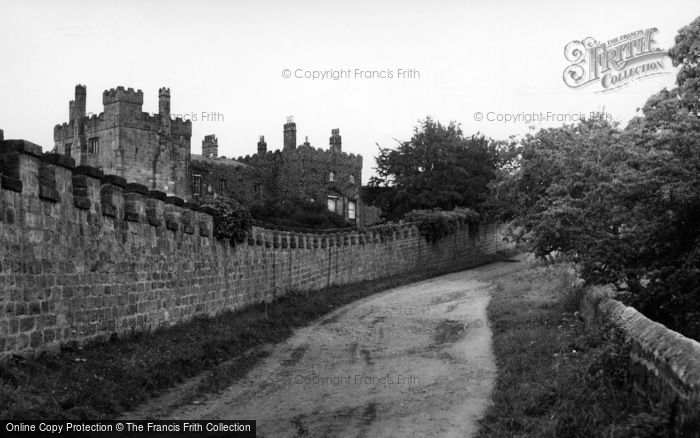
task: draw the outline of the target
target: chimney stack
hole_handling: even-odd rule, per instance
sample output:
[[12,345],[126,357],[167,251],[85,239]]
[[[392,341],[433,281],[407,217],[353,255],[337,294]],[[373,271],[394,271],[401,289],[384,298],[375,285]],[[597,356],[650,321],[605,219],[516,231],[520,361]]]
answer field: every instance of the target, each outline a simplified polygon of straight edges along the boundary
[[218,156],[218,140],[214,134],[204,136],[202,143],[202,154],[204,157],[216,159]]
[[341,137],[339,133],[339,128],[336,128],[331,130],[331,136],[329,140],[330,148],[328,148],[332,151],[337,152],[341,152],[342,150],[341,141]]
[[291,149],[296,149],[296,125],[293,120],[293,116],[289,116],[286,123],[284,124],[283,147],[284,150]]
[[262,155],[266,153],[267,151],[267,145],[266,143],[263,135],[259,135],[259,140],[257,144],[257,148],[258,154]]

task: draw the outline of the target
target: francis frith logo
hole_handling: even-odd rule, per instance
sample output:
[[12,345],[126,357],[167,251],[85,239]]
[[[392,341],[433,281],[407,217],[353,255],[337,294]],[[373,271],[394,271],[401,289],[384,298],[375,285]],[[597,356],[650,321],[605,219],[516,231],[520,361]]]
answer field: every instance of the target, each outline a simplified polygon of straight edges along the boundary
[[566,85],[572,88],[580,88],[588,85],[599,84],[601,89],[596,92],[608,92],[627,85],[634,81],[647,77],[659,74],[668,73],[664,62],[668,52],[657,47],[654,38],[657,28],[649,28],[622,35],[605,42],[600,42],[591,37],[580,40],[572,41],[565,46],[565,57],[567,61],[572,63],[563,71],[563,79]]

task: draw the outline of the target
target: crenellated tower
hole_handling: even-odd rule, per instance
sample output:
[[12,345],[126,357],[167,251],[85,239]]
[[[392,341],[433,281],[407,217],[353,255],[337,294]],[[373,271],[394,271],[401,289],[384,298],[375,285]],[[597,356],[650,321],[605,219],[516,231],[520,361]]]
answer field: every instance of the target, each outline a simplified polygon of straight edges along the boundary
[[86,87],[78,84],[75,88],[75,98],[69,104],[69,121],[54,127],[55,151],[74,157],[77,164],[98,167],[108,174],[114,174],[133,182],[177,196],[188,197],[189,190],[188,175],[190,156],[191,122],[172,118],[170,108],[170,89],[160,87],[158,97],[158,114],[143,113],[143,91],[120,86],[104,91],[102,97],[104,111],[98,115],[86,116]]

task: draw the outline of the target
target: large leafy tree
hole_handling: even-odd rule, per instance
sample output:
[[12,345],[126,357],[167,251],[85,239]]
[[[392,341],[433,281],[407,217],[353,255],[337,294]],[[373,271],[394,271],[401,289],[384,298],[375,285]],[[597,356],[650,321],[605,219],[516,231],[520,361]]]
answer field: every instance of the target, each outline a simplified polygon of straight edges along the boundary
[[583,275],[588,281],[617,284],[629,301],[650,317],[690,336],[700,339],[700,193],[700,80],[700,18],[679,32],[675,46],[670,52],[674,65],[680,67],[677,78],[678,88],[663,90],[648,99],[640,115],[629,122],[625,129],[595,121],[584,121],[576,125],[544,130],[525,138],[519,148],[519,165],[512,171],[502,172],[492,186],[494,198],[490,205],[502,218],[513,218],[524,229],[537,254],[542,256],[556,250],[567,253],[579,260]]
[[498,145],[484,137],[479,135],[465,137],[459,125],[453,122],[444,125],[427,117],[415,127],[413,136],[409,141],[399,142],[398,147],[394,149],[380,147],[376,161],[377,176],[371,179],[365,193],[367,201],[382,208],[384,215],[389,219],[398,219],[414,209],[434,209],[451,210],[456,207],[475,207],[485,199],[488,184],[495,176],[495,170],[499,164]]

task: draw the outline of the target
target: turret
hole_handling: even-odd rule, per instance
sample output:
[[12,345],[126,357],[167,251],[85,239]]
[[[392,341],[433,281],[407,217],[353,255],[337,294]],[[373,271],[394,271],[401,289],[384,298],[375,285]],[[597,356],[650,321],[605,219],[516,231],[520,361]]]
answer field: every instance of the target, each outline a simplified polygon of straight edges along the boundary
[[267,151],[267,143],[266,143],[263,135],[260,135],[259,140],[257,144],[257,153],[261,155],[266,153]]
[[86,86],[82,85],[76,85],[75,90],[75,98],[73,110],[74,112],[74,119],[76,118],[83,119],[86,115]]
[[159,88],[159,113],[162,118],[170,118],[170,92],[169,88]]
[[161,124],[163,131],[166,135],[170,135],[171,133],[170,101],[170,93],[169,88],[159,88],[159,113],[161,120]]
[[287,123],[284,124],[283,147],[285,150],[290,149],[296,149],[296,125],[293,120],[293,116],[289,116],[287,119]]
[[329,140],[330,147],[329,149],[334,152],[341,152],[342,150],[341,141],[341,137],[339,133],[339,128],[336,128],[331,130],[331,136]]

